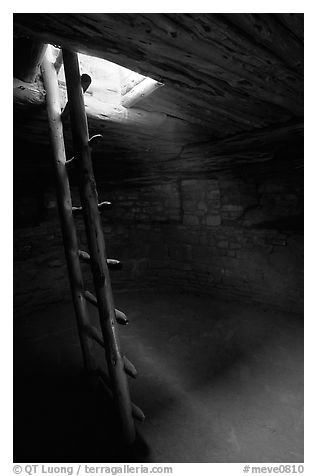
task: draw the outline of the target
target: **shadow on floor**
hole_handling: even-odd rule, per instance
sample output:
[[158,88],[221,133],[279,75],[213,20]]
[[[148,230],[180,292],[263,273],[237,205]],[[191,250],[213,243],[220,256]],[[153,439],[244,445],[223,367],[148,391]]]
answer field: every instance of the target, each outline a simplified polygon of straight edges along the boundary
[[[14,407],[14,462],[253,462],[301,462],[303,458],[303,381],[303,354],[302,323],[300,316],[287,314],[239,303],[217,301],[210,297],[171,293],[130,292],[115,295],[116,306],[124,310],[131,320],[131,325],[119,329],[123,351],[138,368],[139,378],[130,382],[132,398],[145,412],[147,419],[138,426],[139,432],[136,443],[130,449],[124,448],[118,439],[112,405],[101,390],[94,394],[82,369],[82,361],[72,308],[70,304],[52,306],[43,312],[17,320],[15,324],[14,362],[15,366]],[[96,347],[97,360],[103,362],[103,352]],[[92,322],[98,321],[95,309],[91,309]]]
[[17,371],[15,376],[14,397],[15,412],[14,419],[14,458],[15,462],[95,462],[129,462],[146,461],[149,450],[142,436],[138,434],[135,443],[130,447],[124,447],[121,442],[114,417],[113,402],[108,400],[101,387],[94,393],[90,390],[92,386],[86,375],[73,368],[73,373],[63,374],[54,374],[53,368],[39,369],[37,374],[32,376]]

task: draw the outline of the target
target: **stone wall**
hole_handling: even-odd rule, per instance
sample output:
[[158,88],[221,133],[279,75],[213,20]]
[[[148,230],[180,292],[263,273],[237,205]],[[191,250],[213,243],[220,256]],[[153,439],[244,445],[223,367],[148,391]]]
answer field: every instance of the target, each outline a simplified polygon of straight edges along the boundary
[[[124,289],[132,287],[170,287],[194,292],[211,293],[219,297],[259,302],[294,311],[301,311],[303,302],[303,238],[301,229],[302,199],[302,186],[299,177],[276,179],[269,177],[239,177],[219,174],[211,178],[186,179],[114,190],[106,193],[105,188],[99,186],[100,200],[110,200],[113,204],[109,210],[102,213],[108,257],[123,260],[123,269],[111,272],[114,289]],[[70,295],[54,193],[48,190],[43,197],[41,220],[37,226],[17,228],[15,232],[15,308],[17,313],[24,313],[63,299],[69,299]],[[81,249],[87,249],[82,220],[79,216],[76,221]],[[83,265],[87,287],[91,288],[91,277],[87,266]],[[78,205],[78,197],[74,193],[72,201]]]

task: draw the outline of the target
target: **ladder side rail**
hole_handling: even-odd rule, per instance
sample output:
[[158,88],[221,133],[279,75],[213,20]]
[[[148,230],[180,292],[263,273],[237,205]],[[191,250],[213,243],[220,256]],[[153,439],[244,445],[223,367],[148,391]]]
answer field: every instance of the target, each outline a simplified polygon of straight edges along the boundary
[[72,202],[68,174],[66,168],[66,160],[61,113],[60,98],[56,71],[53,63],[51,63],[46,53],[43,60],[41,68],[46,92],[46,104],[52,149],[54,158],[53,163],[55,171],[56,181],[56,190],[64,247],[68,269],[69,279],[73,303],[75,311],[81,346],[85,367],[89,371],[95,371],[96,367],[92,351],[93,345],[86,331],[88,325],[90,325],[85,297],[84,296],[84,287],[79,256],[78,255],[78,243],[75,225],[72,210]]
[[95,180],[91,161],[87,120],[81,84],[77,53],[63,49],[63,57],[73,140],[74,154],[77,158],[77,165],[79,172],[79,186],[87,237],[92,271],[98,306],[100,324],[105,345],[105,351],[109,374],[121,428],[122,435],[127,445],[135,440],[135,428],[132,413],[131,403],[127,379],[124,369],[124,363],[120,351],[110,278],[106,259],[105,244],[98,206],[98,199]]

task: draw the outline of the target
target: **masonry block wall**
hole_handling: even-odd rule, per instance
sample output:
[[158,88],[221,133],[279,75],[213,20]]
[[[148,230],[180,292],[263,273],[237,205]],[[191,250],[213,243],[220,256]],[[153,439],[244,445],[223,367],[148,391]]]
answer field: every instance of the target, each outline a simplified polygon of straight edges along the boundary
[[[257,302],[293,311],[302,311],[303,301],[303,236],[301,226],[303,195],[301,176],[296,174],[275,178],[270,175],[247,175],[243,177],[221,173],[209,178],[177,179],[156,184],[111,189],[102,183],[98,185],[100,200],[110,200],[113,204],[109,210],[102,213],[108,257],[120,259],[123,263],[123,270],[111,272],[114,290],[141,287],[164,287],[202,293],[211,293],[216,297]],[[18,314],[42,307],[52,302],[70,298],[69,286],[57,213],[54,191],[50,190],[45,192],[42,202],[45,212],[36,226],[16,228],[15,237],[15,307]],[[82,218],[78,217],[76,221],[81,249],[87,249]],[[87,288],[91,288],[91,277],[87,266],[83,265]],[[75,192],[73,197],[74,205],[79,201]]]

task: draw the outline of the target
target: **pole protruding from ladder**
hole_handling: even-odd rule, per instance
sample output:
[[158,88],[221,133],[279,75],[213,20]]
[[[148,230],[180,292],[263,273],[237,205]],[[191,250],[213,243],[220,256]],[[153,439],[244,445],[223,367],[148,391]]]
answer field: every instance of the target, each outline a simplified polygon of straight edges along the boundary
[[[128,325],[129,321],[127,317],[122,311],[115,309],[114,308],[114,312],[116,320],[119,324],[124,325]],[[84,296],[86,300],[96,307],[98,307],[98,303],[97,299],[90,291],[86,290],[84,293]]]
[[101,346],[104,347],[104,343],[102,334],[100,331],[100,330],[93,326],[87,326],[86,329],[87,334],[93,339]]

